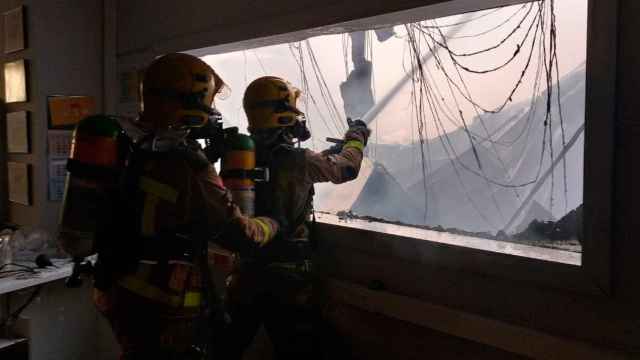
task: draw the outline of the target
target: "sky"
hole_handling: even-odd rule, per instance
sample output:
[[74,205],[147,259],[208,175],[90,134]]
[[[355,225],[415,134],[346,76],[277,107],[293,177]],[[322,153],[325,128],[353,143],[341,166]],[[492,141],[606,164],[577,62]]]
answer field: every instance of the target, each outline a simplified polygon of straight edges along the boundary
[[[223,114],[226,126],[237,126],[245,132],[247,124],[242,108],[242,96],[247,85],[255,78],[266,75],[275,75],[289,80],[302,89],[301,73],[287,43],[271,46],[223,54],[210,55],[202,58],[219,73],[232,90],[226,100],[217,100],[216,105]],[[587,0],[556,0],[558,35],[558,50],[560,77],[584,63],[586,56],[587,14]],[[372,52],[374,75],[374,92],[377,99],[385,95],[405,74],[410,65],[404,26],[395,26],[396,36],[382,43],[372,36]],[[493,46],[512,30],[527,8],[519,9],[524,5],[516,5],[495,10],[472,13],[471,18],[481,17],[464,26],[456,27],[458,36],[482,32],[502,23],[520,9],[518,15],[500,30],[472,39],[454,39],[449,42],[450,47],[459,52],[469,52]],[[404,144],[415,140],[415,124],[410,105],[410,87],[406,86],[398,92],[389,105],[372,124],[375,142]],[[464,78],[475,100],[487,108],[493,108],[502,103],[518,78],[526,60],[524,49],[516,61],[501,71],[485,75],[463,74]],[[338,109],[342,110],[339,86],[346,78],[343,35],[325,35],[309,39],[325,80]],[[325,148],[327,144],[323,141],[326,136],[341,137],[340,133],[329,119],[311,68],[309,58],[305,57],[307,76],[309,80],[311,96],[307,95],[300,105],[305,112],[314,135],[308,146],[317,149]],[[496,52],[461,59],[461,63],[473,68],[486,68],[496,66],[510,57],[529,24],[526,20],[522,28]],[[446,81],[431,60],[425,67],[434,74],[433,83],[441,90],[448,105],[454,108],[456,99],[461,103],[460,108],[468,120],[476,115],[472,106],[450,96]],[[532,76],[527,76],[521,89],[513,98],[514,103],[530,98],[532,90]],[[435,20],[440,26],[458,22],[465,15],[460,15]],[[318,102],[322,117],[313,106],[305,107],[304,103],[311,103],[312,98]],[[454,131],[458,125],[448,122],[444,131]],[[435,137],[437,132],[434,126],[426,130],[430,137]],[[347,49],[348,68],[352,69],[350,57]],[[445,28],[445,33],[453,28]]]

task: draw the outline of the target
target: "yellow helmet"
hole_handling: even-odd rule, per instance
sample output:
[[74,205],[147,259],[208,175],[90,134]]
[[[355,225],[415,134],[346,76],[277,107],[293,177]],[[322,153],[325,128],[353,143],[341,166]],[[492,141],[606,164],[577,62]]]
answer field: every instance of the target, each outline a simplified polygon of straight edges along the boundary
[[266,76],[254,80],[248,87],[245,92],[243,100],[243,106],[248,119],[250,132],[261,129],[265,129],[295,126],[299,117],[304,115],[296,106],[301,91],[293,86],[287,81],[281,78],[273,76]]
[[143,114],[142,119],[152,122],[155,128],[186,127],[199,127],[205,125],[210,116],[218,113],[213,107],[214,98],[226,86],[222,80],[210,66],[195,56],[181,53],[173,53],[159,57],[150,64],[145,72],[142,84],[142,96]]

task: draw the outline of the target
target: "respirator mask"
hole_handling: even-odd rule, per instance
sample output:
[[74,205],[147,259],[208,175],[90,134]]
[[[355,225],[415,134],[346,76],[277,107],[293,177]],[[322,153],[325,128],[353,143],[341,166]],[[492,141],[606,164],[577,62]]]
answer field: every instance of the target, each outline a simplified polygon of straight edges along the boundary
[[303,142],[309,140],[311,137],[311,133],[307,125],[306,119],[303,117],[299,117],[293,126],[287,128],[288,134],[291,138],[296,140],[299,142]]

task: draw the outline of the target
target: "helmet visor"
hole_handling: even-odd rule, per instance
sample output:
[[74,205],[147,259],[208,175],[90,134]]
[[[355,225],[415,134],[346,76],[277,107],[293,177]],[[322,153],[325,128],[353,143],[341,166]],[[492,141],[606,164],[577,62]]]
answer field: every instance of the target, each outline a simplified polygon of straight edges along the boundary
[[214,71],[213,75],[214,85],[215,83],[214,94],[214,98],[221,99],[219,100],[224,100],[228,99],[231,95],[232,92],[230,87],[226,84],[218,74]]

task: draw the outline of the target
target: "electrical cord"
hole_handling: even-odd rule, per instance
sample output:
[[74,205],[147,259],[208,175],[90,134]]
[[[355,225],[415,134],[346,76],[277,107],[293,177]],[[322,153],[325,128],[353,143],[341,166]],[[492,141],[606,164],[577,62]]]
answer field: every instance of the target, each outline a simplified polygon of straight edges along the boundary
[[479,16],[476,17],[468,20],[455,23],[445,24],[438,26],[427,26],[427,28],[445,28],[458,26],[465,25],[491,15],[503,9],[503,8],[500,7]]
[[[424,32],[440,47],[447,50],[452,56],[457,57],[468,57],[477,55],[489,52],[494,50],[504,45],[522,26],[533,10],[533,2],[529,8],[529,9],[525,15],[517,25],[513,28],[509,34],[508,34],[495,45],[488,47],[484,49],[474,51],[466,53],[457,52],[451,49],[448,44],[448,40],[443,34],[441,29],[437,29],[442,40],[442,41],[436,40],[428,30]],[[532,24],[529,28],[530,30],[535,22],[535,17]],[[521,47],[526,39],[521,42],[519,47]],[[424,25],[419,25],[420,27],[424,29]]]
[[450,39],[476,38],[490,33],[503,27],[504,26],[516,17],[521,11],[525,9],[527,5],[523,4],[518,10],[505,20],[501,23],[487,30],[477,33],[473,34],[469,34],[447,37]]
[[[12,277],[17,275],[36,274],[37,272],[35,268],[20,264],[14,263],[8,263],[0,266],[0,279],[5,278]],[[12,269],[8,269],[9,266],[17,267]]]
[[[8,267],[8,266],[12,266],[17,267],[23,269],[20,271],[24,271],[35,272],[36,268],[21,264],[15,263],[11,262],[13,263],[7,263],[0,266],[0,273],[1,273],[4,271],[2,270]],[[17,271],[15,270],[4,270],[5,271]]]
[[0,329],[5,327],[10,324],[10,322],[18,318],[23,311],[30,305],[31,305],[36,298],[40,293],[42,289],[42,286],[38,286],[31,294],[24,304],[15,311],[8,316],[0,325]]

